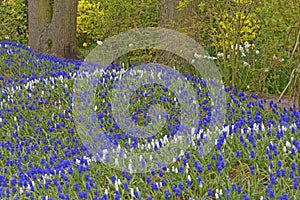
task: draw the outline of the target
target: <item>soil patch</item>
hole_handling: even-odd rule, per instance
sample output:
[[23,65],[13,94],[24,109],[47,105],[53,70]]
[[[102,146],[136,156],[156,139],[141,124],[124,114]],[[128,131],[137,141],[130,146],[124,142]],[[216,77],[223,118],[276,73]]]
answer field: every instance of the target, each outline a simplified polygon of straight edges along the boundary
[[295,106],[296,109],[299,109],[298,100],[299,97],[296,98],[294,102],[293,99],[290,98],[290,96],[284,96],[278,101],[279,96],[275,95],[270,95],[266,96],[258,95],[258,99],[261,100],[262,100],[266,99],[266,103],[263,103],[263,104],[265,108],[269,108],[269,102],[272,101],[277,104],[278,107],[282,109],[285,107],[288,109]]

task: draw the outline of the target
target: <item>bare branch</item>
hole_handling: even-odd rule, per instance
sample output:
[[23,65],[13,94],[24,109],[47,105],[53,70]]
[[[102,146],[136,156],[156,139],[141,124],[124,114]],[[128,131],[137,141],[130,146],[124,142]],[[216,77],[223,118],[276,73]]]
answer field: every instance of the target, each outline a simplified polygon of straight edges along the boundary
[[292,59],[295,52],[297,48],[297,47],[299,44],[300,33],[300,29],[299,29],[296,41],[294,47],[294,48],[290,57],[290,61]]
[[[280,100],[289,86],[292,82],[294,78],[295,74],[296,72],[296,74],[300,73],[300,64],[296,67],[298,68],[293,69],[292,73],[291,73],[289,81],[285,88],[278,99],[278,102]],[[297,74],[296,77],[298,77]]]

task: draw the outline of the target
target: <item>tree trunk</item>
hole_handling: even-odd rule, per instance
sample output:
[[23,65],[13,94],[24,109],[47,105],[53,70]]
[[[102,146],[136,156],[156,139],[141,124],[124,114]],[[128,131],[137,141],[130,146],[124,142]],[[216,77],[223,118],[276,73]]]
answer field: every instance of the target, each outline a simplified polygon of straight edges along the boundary
[[39,52],[42,53],[38,48],[39,46],[39,39],[41,35],[43,29],[46,25],[51,23],[51,19],[52,17],[51,15],[52,11],[51,0],[29,0],[28,3],[28,9],[29,37],[29,44],[30,48]]
[[160,27],[165,27],[172,22],[176,22],[178,10],[177,7],[179,3],[179,0],[161,0],[161,8],[160,19],[159,21]]
[[[160,4],[161,8],[160,7],[161,14],[160,12],[159,26],[165,28],[169,28],[180,32],[184,32],[189,35],[195,36],[189,33],[193,32],[191,29],[193,21],[191,20],[194,14],[192,9],[197,9],[197,0],[195,0],[187,5],[187,7],[182,10],[180,10],[177,8],[179,4],[180,0],[160,0]],[[169,52],[160,50],[156,55],[156,62],[172,67],[174,66],[181,72],[192,74],[195,72],[194,67],[184,59]],[[169,38],[162,38],[163,41]],[[168,37],[167,35],[162,37]]]
[[198,0],[194,0],[188,3],[187,7],[182,10],[180,10],[177,8],[179,5],[180,0],[160,0],[161,11],[160,16],[159,23],[160,27],[167,27],[165,28],[171,27],[176,30],[182,25],[188,29],[190,28],[186,26],[191,26],[193,22],[191,19],[192,19],[195,14],[194,10],[195,10],[199,9],[197,7],[200,1]]
[[[161,0],[160,3],[160,11],[159,26],[165,28],[173,28],[174,30],[174,26],[172,26],[173,22],[177,21],[176,20],[177,7],[179,3],[179,0]],[[169,52],[161,50],[158,50],[156,54],[156,62],[159,63],[167,65],[174,65],[174,60],[173,55]],[[166,35],[164,35],[162,39],[162,41],[166,40],[168,36]]]
[[55,56],[59,58],[70,58],[74,59],[79,58],[80,54],[77,48],[76,43],[76,24],[77,10],[78,0],[28,0],[29,12],[29,44],[30,48],[31,48],[39,53],[49,54]]

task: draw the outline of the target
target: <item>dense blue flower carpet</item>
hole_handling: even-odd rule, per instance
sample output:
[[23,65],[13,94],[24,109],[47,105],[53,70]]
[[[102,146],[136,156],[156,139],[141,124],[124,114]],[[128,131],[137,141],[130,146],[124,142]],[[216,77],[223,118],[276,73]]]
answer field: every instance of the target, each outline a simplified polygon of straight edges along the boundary
[[[0,199],[143,199],[244,199],[278,199],[282,200],[300,199],[300,110],[294,107],[281,109],[276,103],[271,101],[265,106],[265,100],[259,100],[255,94],[247,94],[230,87],[223,90],[228,96],[226,104],[226,118],[219,131],[210,151],[203,154],[203,147],[209,138],[212,113],[209,95],[206,85],[206,80],[185,75],[185,79],[195,90],[200,113],[197,126],[193,130],[190,145],[173,158],[171,163],[162,163],[157,167],[136,174],[130,170],[120,170],[107,165],[105,155],[98,156],[90,150],[76,129],[76,121],[72,112],[74,108],[74,90],[73,86],[76,74],[83,62],[82,60],[62,60],[51,56],[35,54],[27,46],[3,40],[0,45]],[[125,132],[116,121],[129,120],[115,117],[112,113],[112,91],[125,69],[115,65],[106,68],[102,77],[98,79],[94,110],[96,114],[95,118],[99,126],[105,133],[104,137],[113,146],[124,152],[138,151],[143,153],[154,152],[168,144],[172,140],[177,140],[176,135],[180,125],[180,116],[185,108],[176,99],[176,94],[163,84],[141,85],[128,100],[131,119],[134,125],[141,127],[149,125],[152,117],[158,114],[148,115],[154,105],[162,105],[166,119],[157,133],[140,139],[133,129]],[[122,165],[116,161],[114,165]],[[118,101],[122,102],[121,94]],[[135,66],[126,70],[133,70]],[[143,165],[148,164],[145,159]]]

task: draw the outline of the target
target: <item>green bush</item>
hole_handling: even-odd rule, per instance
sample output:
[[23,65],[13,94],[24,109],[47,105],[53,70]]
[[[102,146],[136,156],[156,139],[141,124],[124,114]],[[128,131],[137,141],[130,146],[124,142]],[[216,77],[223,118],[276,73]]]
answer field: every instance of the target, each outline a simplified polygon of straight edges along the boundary
[[28,11],[27,0],[4,0],[3,2],[2,0],[2,4],[0,7],[0,22],[1,20],[0,29],[0,41],[4,40],[8,40],[15,41],[20,43],[27,44],[28,38]]
[[[226,85],[233,84],[240,90],[255,91],[259,93],[279,94],[283,91],[289,80],[292,70],[295,69],[298,58],[296,52],[292,58],[291,53],[295,45],[300,23],[300,15],[299,11],[300,7],[300,1],[288,0],[279,1],[265,0],[217,0],[212,4],[210,0],[181,0],[178,6],[180,10],[188,9],[188,5],[192,3],[197,3],[198,7],[194,6],[194,13],[190,12],[193,17],[186,18],[186,21],[190,21],[192,25],[180,28],[182,31],[194,37],[199,43],[209,50],[210,55],[215,57],[222,53],[222,58],[216,60]],[[246,51],[244,43],[253,44],[248,52],[241,52],[241,46]],[[181,25],[174,24],[178,27]]]

